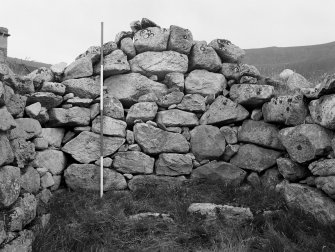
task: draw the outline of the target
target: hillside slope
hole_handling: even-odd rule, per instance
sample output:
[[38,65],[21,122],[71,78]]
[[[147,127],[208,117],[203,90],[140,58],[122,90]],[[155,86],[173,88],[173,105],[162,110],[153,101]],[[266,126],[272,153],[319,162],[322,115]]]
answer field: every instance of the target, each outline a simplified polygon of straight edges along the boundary
[[309,46],[289,47],[273,47],[254,49],[246,49],[246,56],[243,62],[250,64],[255,65],[263,75],[270,76],[279,73],[286,68],[292,69],[303,75],[312,81],[318,80],[323,73],[335,73],[335,41],[330,43]]

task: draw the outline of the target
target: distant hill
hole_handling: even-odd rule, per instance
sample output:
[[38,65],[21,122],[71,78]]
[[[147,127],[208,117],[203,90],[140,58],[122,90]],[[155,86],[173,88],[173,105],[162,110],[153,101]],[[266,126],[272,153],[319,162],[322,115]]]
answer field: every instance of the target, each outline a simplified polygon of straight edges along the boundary
[[331,42],[331,43],[307,46],[289,47],[273,47],[254,49],[246,49],[246,56],[243,62],[254,65],[260,70],[260,73],[266,76],[272,76],[279,73],[284,69],[288,68],[296,71],[311,81],[317,82],[324,73],[335,73],[335,42]]
[[20,75],[26,75],[35,70],[41,67],[45,67],[49,68],[51,65],[49,64],[38,62],[20,59],[17,58],[7,57],[7,63],[8,65],[15,74]]

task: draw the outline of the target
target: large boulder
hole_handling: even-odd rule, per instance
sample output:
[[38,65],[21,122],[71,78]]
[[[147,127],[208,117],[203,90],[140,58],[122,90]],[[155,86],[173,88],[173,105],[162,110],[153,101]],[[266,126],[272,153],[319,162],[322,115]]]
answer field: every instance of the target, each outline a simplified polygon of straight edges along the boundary
[[249,116],[249,112],[242,106],[238,104],[223,96],[220,96],[216,98],[216,99],[210,106],[210,107],[202,116],[200,120],[200,124],[223,124],[225,125],[237,122],[242,121],[248,117]]
[[168,44],[168,50],[176,51],[177,52],[188,55],[190,53],[193,43],[193,38],[192,34],[190,30],[179,27],[180,26],[171,25],[170,28],[170,34]]
[[154,102],[140,102],[131,106],[128,112],[126,119],[127,124],[129,125],[133,125],[135,120],[137,119],[141,119],[144,122],[151,120],[153,120],[156,116],[158,108],[157,104]]
[[312,88],[313,86],[313,84],[308,81],[301,75],[297,73],[293,72],[293,73],[289,75],[286,81],[286,85],[290,90],[294,90],[299,89],[299,90],[303,88]]
[[162,52],[146,52],[139,54],[129,61],[131,69],[131,71],[135,73],[139,73],[148,77],[155,75],[160,79],[164,79],[165,75],[172,72],[186,73],[188,69],[188,60],[187,56],[173,51],[164,51]]
[[284,146],[282,144],[279,139],[279,131],[278,127],[272,124],[266,123],[262,121],[245,120],[242,125],[241,129],[238,132],[238,141],[243,142],[256,144],[261,146],[280,150],[284,150]]
[[[103,116],[103,134],[105,135],[125,138],[126,134],[126,129],[127,125],[126,122],[119,120],[107,116]],[[100,133],[101,131],[100,126],[101,128],[101,116],[98,116],[93,120],[92,125],[92,131],[96,133]]]
[[119,152],[114,155],[113,168],[115,168],[118,172],[132,174],[149,174],[153,173],[155,159],[141,152],[137,151],[130,151],[126,152]]
[[63,128],[42,128],[42,133],[41,131],[40,137],[46,140],[49,146],[53,147],[58,148],[60,147],[65,134],[65,129]]
[[288,95],[286,96],[280,96],[272,99],[268,102],[264,104],[262,108],[262,112],[264,117],[264,121],[267,122],[279,123],[287,125],[298,125],[303,123],[308,113],[308,110],[302,95]]
[[200,94],[205,97],[205,96],[210,95],[217,95],[219,94],[226,88],[227,82],[225,78],[222,74],[209,72],[206,70],[194,70],[186,77],[185,82],[185,93],[188,94]]
[[60,105],[63,101],[63,100],[62,96],[56,95],[54,93],[48,92],[35,92],[37,93],[30,94],[27,99],[26,104],[29,105],[39,102],[40,103],[42,107],[44,107],[48,109],[56,107]]
[[161,111],[157,113],[156,121],[163,124],[168,127],[179,127],[177,126],[186,127],[193,127],[199,124],[199,121],[197,117],[194,113],[184,111],[177,109],[171,109],[169,110]]
[[165,152],[170,153],[187,153],[189,150],[189,144],[183,135],[176,133],[168,132],[150,125],[143,123],[137,123],[134,127],[134,133],[135,141],[139,144],[141,148],[145,153],[152,154],[157,154]]
[[316,177],[315,179],[315,183],[317,187],[318,188],[325,192],[327,195],[333,199],[335,199],[335,176],[328,176],[326,177]]
[[0,133],[0,167],[6,164],[9,164],[13,162],[14,160],[14,154],[11,147],[10,143],[7,137],[4,133]]
[[237,46],[233,44],[229,41],[224,39],[215,39],[209,43],[209,46],[213,47],[221,59],[223,63],[239,63],[243,58],[245,54],[245,51]]
[[0,168],[0,207],[7,207],[14,203],[17,199],[20,193],[21,184],[20,181],[20,170],[18,167],[10,166],[5,166]]
[[167,50],[167,46],[169,37],[169,32],[167,29],[156,27],[148,27],[148,28],[140,30],[134,34],[134,45],[137,53],[142,53],[148,51],[157,51],[155,52],[163,51]]
[[195,42],[190,53],[189,58],[189,68],[190,70],[199,69],[204,69],[209,71],[216,72],[221,69],[221,64],[222,66],[221,60],[213,48],[207,45],[208,44],[204,41],[199,41]]
[[68,66],[66,68],[64,72],[64,80],[71,79],[76,79],[91,76],[93,73],[93,68],[91,59],[88,57],[83,57],[73,62]]
[[324,160],[319,160],[315,161],[310,164],[309,164],[308,168],[312,173],[313,175],[318,176],[335,176],[335,159],[326,159]]
[[15,121],[12,115],[10,114],[5,106],[1,107],[0,108],[0,116],[1,120],[0,121],[0,131],[6,131],[16,127],[17,126]]
[[191,172],[193,167],[192,162],[192,158],[188,155],[172,153],[161,153],[155,164],[155,170],[157,175],[176,176],[184,175],[192,173]]
[[[62,151],[71,154],[74,159],[81,163],[89,163],[98,160],[100,157],[100,135],[92,132],[83,131],[75,138],[68,142],[63,146]],[[108,156],[112,154],[125,142],[125,138],[116,137],[112,137],[104,136],[103,147],[104,152],[103,153],[103,157]]]
[[66,93],[72,93],[77,97],[94,99],[100,95],[100,83],[91,78],[82,78],[78,79],[70,79],[62,82],[62,83],[66,88]]
[[225,140],[224,136],[218,128],[214,126],[208,125],[201,125],[196,127],[190,132],[191,136],[191,147],[192,153],[196,156],[197,160],[214,159],[218,158],[224,154],[225,148]]
[[286,149],[292,160],[299,163],[303,163],[307,161],[315,159],[316,157],[325,155],[332,149],[331,144],[331,140],[334,134],[329,130],[325,129],[317,124],[303,124],[301,125],[282,129],[279,133],[280,140]]
[[326,128],[333,130],[335,130],[335,109],[334,111],[335,103],[335,95],[326,95],[316,100],[311,101],[309,105],[309,110],[314,122]]
[[11,130],[9,134],[9,139],[12,140],[17,138],[30,139],[36,137],[40,135],[42,131],[42,128],[40,124],[37,120],[30,118],[19,118],[15,120],[17,127]]
[[221,182],[227,185],[232,186],[239,186],[242,182],[246,176],[247,174],[245,171],[232,164],[220,161],[221,162],[213,161],[212,161],[193,170],[192,173],[191,178],[194,179],[203,179],[209,181],[217,182]]
[[276,163],[276,159],[280,157],[281,152],[269,149],[264,148],[256,145],[250,144],[245,144],[239,148],[238,152],[230,161],[230,163],[244,169],[250,170],[258,172],[261,172],[275,165]]
[[312,214],[311,215],[320,222],[324,224],[330,224],[335,222],[335,202],[319,190],[311,187],[299,184],[292,183],[290,184],[285,184],[283,187],[283,194],[286,201],[289,207],[297,209],[303,211],[308,214]]
[[229,94],[230,95],[230,99],[239,104],[243,105],[247,107],[257,107],[263,104],[268,101],[273,97],[274,93],[274,87],[267,85],[245,84],[236,84],[231,87]]
[[67,159],[64,153],[61,151],[50,149],[46,149],[48,150],[41,151],[36,153],[36,156],[34,160],[31,164],[33,167],[40,168],[44,168],[48,170],[52,175],[57,175],[62,173],[65,168],[67,164]]
[[292,159],[282,157],[277,159],[277,164],[278,170],[284,178],[291,182],[295,182],[300,180],[304,178],[308,175],[307,169],[303,166],[291,160]]
[[131,191],[135,191],[143,189],[145,190],[149,188],[158,189],[166,189],[177,188],[181,186],[186,179],[184,176],[172,177],[167,176],[145,175],[139,175],[135,176],[129,181],[128,186]]
[[49,111],[49,122],[50,126],[54,127],[65,126],[88,126],[90,123],[90,109],[86,108],[78,107],[73,107],[68,109],[58,108],[54,108]]
[[180,104],[176,105],[178,109],[192,112],[197,113],[201,113],[205,112],[206,108],[206,97],[205,99],[202,95],[196,94],[188,94],[184,96]]
[[129,107],[137,102],[139,97],[146,94],[151,93],[155,93],[158,97],[167,93],[167,89],[166,85],[153,81],[142,75],[138,73],[128,73],[130,74],[125,74],[112,76],[104,80],[104,84],[107,88],[108,92],[118,99],[122,102],[123,106]]
[[[67,186],[74,190],[79,191],[87,190],[96,191],[100,191],[100,167],[93,164],[72,164],[65,170],[64,175]],[[121,190],[127,188],[127,183],[123,175],[112,170],[107,168],[103,169],[103,191],[116,190]]]

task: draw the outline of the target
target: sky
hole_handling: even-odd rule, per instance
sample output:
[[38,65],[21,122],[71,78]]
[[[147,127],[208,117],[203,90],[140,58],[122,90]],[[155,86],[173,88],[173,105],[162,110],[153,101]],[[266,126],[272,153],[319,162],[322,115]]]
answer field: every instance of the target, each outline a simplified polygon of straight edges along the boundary
[[8,41],[8,56],[37,61],[52,64],[63,62],[71,63],[76,57],[90,46],[95,45],[100,45],[100,22],[104,22],[104,42],[113,40],[118,32],[130,30],[130,22],[145,17],[152,20],[162,27],[168,28],[171,24],[190,29],[195,40],[204,40],[208,42],[216,38],[227,39],[244,49],[277,46],[281,47],[320,44],[335,41],[335,0],[192,0],[60,0],[0,0],[0,26],[8,28],[11,35]]

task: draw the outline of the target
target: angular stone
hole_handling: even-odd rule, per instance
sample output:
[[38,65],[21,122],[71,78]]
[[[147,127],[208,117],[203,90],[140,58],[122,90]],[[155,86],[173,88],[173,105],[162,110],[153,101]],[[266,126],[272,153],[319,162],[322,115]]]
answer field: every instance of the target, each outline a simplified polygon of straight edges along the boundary
[[153,173],[153,171],[155,159],[141,152],[137,151],[130,151],[126,152],[120,152],[115,154],[114,157],[113,166],[117,171],[122,173],[137,174],[149,174]]
[[237,122],[242,121],[248,117],[249,113],[245,108],[238,104],[223,96],[219,96],[210,106],[208,110],[204,113],[200,120],[200,124],[223,124],[225,125]]
[[[129,31],[122,31],[116,34],[114,42],[112,42],[115,46],[115,50],[119,48],[118,47],[120,44],[121,40],[125,38],[129,38],[133,39],[134,33],[135,32]],[[107,55],[106,53],[105,55]]]
[[76,79],[80,78],[87,77],[91,76],[93,73],[93,68],[91,59],[88,57],[83,57],[73,62],[68,66],[66,68],[64,72],[64,80],[72,79]]
[[75,97],[67,100],[65,104],[62,105],[62,108],[70,108],[74,106],[83,107],[90,107],[90,106],[93,101],[92,99],[84,98]]
[[62,83],[50,82],[44,82],[40,91],[43,92],[49,92],[53,93],[57,95],[61,95],[61,96],[65,94],[65,90],[66,88]]
[[129,125],[133,125],[135,121],[135,120],[139,119],[145,122],[150,121],[148,120],[153,120],[156,116],[158,108],[157,104],[154,102],[140,102],[131,106],[128,112],[126,119],[127,124]]
[[272,168],[266,169],[264,173],[261,177],[261,182],[263,186],[263,187],[274,190],[278,184],[282,181],[282,177],[280,173],[277,168],[278,167],[274,167]]
[[[110,157],[106,157],[104,158],[103,159],[103,167],[108,168],[110,168],[112,165],[113,159],[109,158]],[[102,165],[101,164],[101,159],[98,160],[94,163],[98,166]]]
[[205,112],[206,108],[205,99],[202,95],[196,94],[186,94],[182,99],[181,103],[177,105],[177,108],[181,110],[190,111],[190,112],[199,113]]
[[223,63],[239,63],[243,58],[245,54],[245,51],[237,46],[233,44],[229,41],[224,39],[215,39],[209,43],[209,46],[213,47],[221,59]]
[[[127,60],[127,57],[122,50],[117,49],[110,54],[104,57],[103,64],[103,71],[104,77],[108,77],[112,75],[115,75],[125,73],[130,71],[130,66]],[[101,64],[100,62],[94,66],[94,74],[99,75],[101,70]]]
[[302,166],[288,158],[278,158],[277,161],[278,170],[284,178],[291,182],[295,182],[300,180],[304,178],[308,175],[307,170],[306,168]]
[[50,172],[46,172],[43,176],[42,175],[40,181],[41,183],[41,187],[44,189],[52,186],[56,183],[55,182],[51,173]]
[[227,84],[225,77],[222,74],[209,72],[205,70],[194,70],[186,77],[185,84],[185,92],[188,94],[200,94],[203,96],[211,95],[212,94],[217,95],[225,89]]
[[167,108],[174,104],[179,104],[182,100],[184,96],[184,93],[179,91],[174,91],[158,98],[157,103],[160,107],[164,107]]
[[54,175],[57,175],[62,173],[62,172],[65,168],[67,163],[67,159],[64,153],[61,151],[49,149],[43,151],[37,152],[36,156],[33,162],[32,161],[32,166],[38,168],[47,168],[50,173]]
[[[62,151],[71,154],[74,159],[81,163],[86,163],[86,164],[99,159],[100,155],[100,138],[99,134],[91,132],[84,131],[75,138],[70,141],[63,146]],[[108,156],[112,154],[125,142],[125,138],[114,137],[110,137],[104,136],[104,146],[103,150],[104,150],[103,157]]]
[[324,160],[319,160],[315,161],[310,164],[309,164],[308,168],[312,173],[313,175],[318,176],[335,176],[335,159],[326,159]]
[[331,140],[334,134],[329,130],[325,129],[317,124],[303,124],[301,125],[282,129],[279,133],[279,137],[282,143],[286,149],[292,160],[299,163],[303,163],[307,161],[315,159],[316,157],[326,155],[331,149]]
[[66,86],[66,93],[73,93],[75,97],[76,96],[82,98],[88,98],[93,99],[97,98],[100,94],[100,83],[90,78],[83,78],[79,79],[69,79],[61,83],[65,86]]
[[21,189],[29,193],[38,193],[38,192],[40,188],[40,176],[36,169],[32,168],[34,167],[29,166],[25,172],[25,173],[21,175],[20,184],[21,182]]
[[198,42],[194,42],[194,44],[190,53],[189,58],[189,68],[190,70],[199,69],[204,69],[209,71],[216,72],[221,69],[222,64],[221,60],[213,48],[207,45],[208,44],[204,41],[196,41]]
[[230,163],[244,169],[260,172],[267,169],[276,164],[276,159],[280,157],[281,153],[277,151],[260,147],[256,145],[250,144],[245,144],[239,148],[238,152],[230,161]]
[[335,199],[335,176],[329,176],[325,177],[316,177],[315,180],[316,187],[320,189],[326,193],[327,195],[333,199]]
[[66,62],[61,62],[56,64],[55,64],[50,67],[50,69],[53,73],[56,80],[60,80],[62,77],[66,68],[67,64]]
[[150,93],[155,93],[158,97],[167,93],[167,87],[163,84],[153,81],[138,73],[131,73],[127,74],[119,75],[109,77],[109,78],[105,79],[104,84],[107,88],[108,92],[121,101],[124,106],[129,107],[137,102],[139,98],[143,95]]
[[237,130],[231,127],[227,126],[224,126],[220,128],[220,131],[223,135],[228,145],[229,144],[236,144],[238,140],[237,139]]
[[[37,205],[37,201],[34,195],[29,193],[24,193],[21,198],[20,196],[10,212],[10,214],[9,219],[13,222],[13,219],[17,219],[14,221],[18,223],[21,228],[23,228],[34,220],[36,216]],[[18,211],[23,214],[21,216],[17,216],[14,212]]]
[[162,29],[158,27],[149,27],[145,29],[143,29],[135,33],[134,38],[134,45],[137,53],[142,53],[148,51],[154,51],[156,52],[163,51],[167,50],[167,46],[169,37],[169,31],[166,29]]
[[193,168],[192,159],[189,155],[170,153],[161,153],[155,164],[155,170],[157,175],[176,176],[190,174]]
[[32,141],[35,146],[35,150],[43,150],[48,148],[48,143],[44,138],[38,137],[36,138],[34,138],[33,141]]
[[223,155],[225,148],[225,140],[224,136],[217,127],[209,125],[201,125],[196,127],[190,132],[191,136],[191,141],[190,139],[191,147],[191,151],[199,161],[206,159],[214,159],[218,158]]
[[252,172],[248,175],[247,180],[247,181],[250,185],[251,184],[252,187],[256,188],[261,186],[261,181],[259,176],[257,172]]
[[218,181],[230,186],[239,186],[242,182],[246,176],[247,173],[243,170],[234,165],[225,162],[219,161],[221,162],[214,161],[209,163],[208,163],[193,170],[191,177],[193,179],[203,179],[209,181],[218,182]]
[[223,156],[223,160],[227,162],[230,161],[230,160],[238,151],[240,147],[240,145],[236,144],[228,144],[225,148],[225,150]]
[[14,161],[14,154],[11,147],[10,143],[8,139],[4,133],[0,133],[0,167],[6,164],[10,164],[11,163]]
[[104,104],[103,113],[106,117],[107,116],[111,117],[115,119],[119,119],[123,120],[124,118],[124,110],[122,104],[118,99],[113,96],[108,94],[104,98]]
[[131,191],[136,191],[140,189],[154,188],[159,189],[166,189],[177,188],[181,186],[182,184],[186,179],[184,176],[172,177],[165,176],[147,175],[139,175],[135,176],[129,181],[128,186]]
[[35,158],[35,148],[34,144],[22,138],[18,138],[16,139],[15,139],[10,142],[14,153],[15,159],[16,162],[18,167],[22,168],[30,162]]
[[69,109],[58,108],[54,108],[50,110],[49,115],[50,119],[49,124],[54,127],[65,126],[86,126],[90,124],[90,109],[86,108],[77,107],[73,107]]
[[38,103],[34,103],[26,107],[25,106],[25,111],[28,116],[32,118],[36,118],[39,114],[42,108],[41,103],[37,102]]
[[134,127],[134,136],[136,141],[144,152],[150,154],[157,154],[165,152],[170,153],[187,153],[189,150],[189,144],[183,135],[177,133],[173,133],[165,131],[147,124],[143,123],[137,123]]
[[252,111],[250,118],[255,121],[260,121],[263,117],[262,110],[258,108],[253,110]]
[[142,18],[141,21],[141,28],[144,29],[151,27],[159,27],[156,23],[151,20],[147,18]]
[[164,79],[165,75],[172,72],[186,73],[188,69],[188,60],[187,56],[173,51],[164,51],[162,52],[147,52],[139,54],[129,61],[132,72],[141,74],[148,77],[155,75],[160,79]]
[[[64,173],[65,179],[67,186],[76,191],[82,190],[99,191],[100,189],[100,167],[93,164],[72,164],[66,169]],[[107,168],[103,169],[103,191],[116,190],[122,190],[127,187],[127,183],[123,175],[112,170]]]
[[26,105],[27,97],[19,94],[13,94],[8,100],[6,103],[6,106],[9,113],[12,114],[13,117],[22,117],[24,113],[24,110]]
[[190,53],[193,43],[193,38],[192,34],[190,30],[179,27],[180,26],[171,25],[170,28],[170,35],[168,43],[168,50],[176,51],[177,52],[188,55]]
[[297,73],[293,72],[293,73],[289,75],[286,82],[286,86],[291,90],[306,88],[312,88],[313,86],[313,84],[308,81],[301,75]]
[[229,80],[235,80],[236,82],[240,82],[241,78],[245,76],[248,77],[252,77],[259,78],[261,75],[257,68],[255,66],[246,64],[225,63],[224,63],[222,64],[221,73]]
[[54,76],[52,71],[49,69],[45,67],[42,67],[35,70],[27,75],[26,78],[32,80],[34,85],[35,89],[39,89],[41,86],[43,82],[51,82],[54,80]]
[[230,99],[239,104],[249,107],[256,107],[261,105],[268,101],[273,97],[274,93],[274,87],[267,85],[244,84],[243,84],[236,84],[231,87],[229,94],[230,95]]
[[9,139],[12,140],[18,138],[30,139],[36,137],[40,135],[42,131],[42,128],[40,124],[37,120],[30,118],[20,118],[15,120],[17,127],[11,130],[9,135]]
[[120,45],[120,49],[127,55],[128,59],[131,59],[135,57],[136,55],[136,51],[132,38],[127,37],[122,39]]
[[3,207],[7,207],[14,203],[17,199],[20,193],[21,184],[20,181],[20,170],[18,167],[10,166],[5,166],[0,168],[0,206]]
[[42,128],[42,132],[40,136],[41,137],[47,141],[48,145],[58,148],[60,147],[65,133],[65,129],[63,128]]
[[[103,121],[103,134],[105,135],[117,137],[121,137],[125,138],[126,136],[126,129],[127,125],[126,122],[119,120],[106,116],[104,116]],[[92,125],[92,131],[96,133],[100,133],[100,122],[101,118],[102,117],[98,116],[93,120]]]
[[5,106],[1,108],[0,109],[0,119],[1,117],[0,124],[0,131],[6,131],[15,128],[17,126],[15,121],[11,114],[10,114]]
[[171,73],[166,74],[163,83],[170,89],[175,88],[179,89],[179,91],[183,92],[184,90],[185,82],[184,78],[184,74],[175,72]]
[[183,127],[183,126],[188,127],[192,127],[198,125],[199,123],[197,116],[193,113],[180,110],[176,109],[171,109],[167,110],[158,112],[156,118],[156,122],[159,123],[163,124],[168,127],[174,127],[178,126]]
[[62,96],[56,95],[54,93],[46,92],[37,92],[28,96],[27,102],[27,106],[28,105],[38,102],[42,105],[40,106],[47,108],[47,109],[54,108],[60,105],[63,101],[63,100]]
[[238,132],[238,141],[243,142],[256,144],[261,146],[275,149],[280,150],[285,150],[284,146],[281,143],[279,139],[279,130],[277,126],[272,124],[266,123],[262,121],[245,120],[242,125],[241,129]]
[[308,109],[303,100],[303,95],[288,95],[286,96],[280,96],[272,99],[268,102],[263,105],[262,110],[265,122],[280,123],[287,125],[298,125],[303,123],[308,113]]
[[311,101],[309,105],[309,110],[314,122],[326,128],[333,130],[335,130],[335,112],[334,108],[335,104],[335,95],[326,95],[316,100]]
[[297,184],[291,183],[293,184],[284,184],[283,191],[284,197],[289,207],[298,209],[303,211],[314,216],[318,221],[324,224],[329,224],[335,222],[335,202],[324,194],[319,190],[308,186]]

